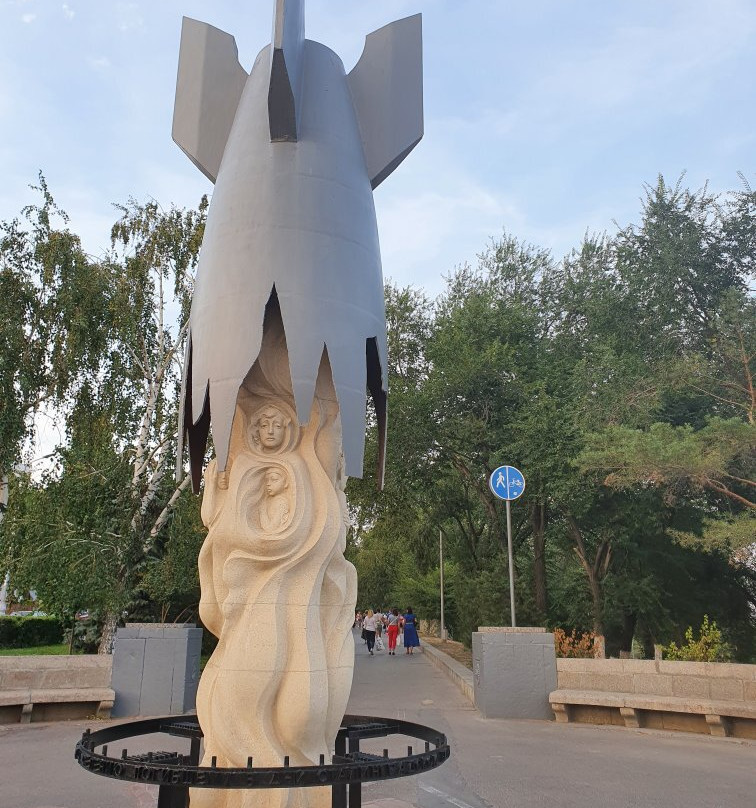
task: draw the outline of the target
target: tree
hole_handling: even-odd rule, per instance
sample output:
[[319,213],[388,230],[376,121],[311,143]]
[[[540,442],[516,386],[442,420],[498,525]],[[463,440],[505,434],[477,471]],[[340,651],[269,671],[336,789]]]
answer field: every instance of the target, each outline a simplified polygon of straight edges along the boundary
[[[66,412],[79,388],[96,374],[105,347],[111,312],[109,268],[91,260],[83,251],[79,238],[67,228],[68,218],[56,205],[44,178],[40,173],[38,190],[41,203],[23,208],[22,218],[0,223],[0,522],[7,507],[9,476],[20,463],[22,451],[34,437],[36,416],[44,406]],[[9,580],[7,575],[3,585],[2,609]]]
[[726,498],[737,506],[756,509],[756,499],[751,492],[756,488],[756,427],[737,419],[723,419],[712,416],[700,430],[689,426],[675,426],[662,422],[653,423],[648,430],[635,430],[615,425],[593,436],[580,458],[581,467],[590,470],[595,469],[609,472],[604,480],[606,485],[616,488],[628,488],[639,484],[664,485],[673,496],[687,486],[693,492],[705,490]]
[[[100,651],[110,651],[119,615],[140,600],[146,572],[153,592],[157,586],[154,567],[169,546],[162,535],[189,482],[187,475],[175,483],[177,410],[184,339],[195,266],[202,237],[206,199],[197,211],[163,210],[153,201],[142,206],[133,201],[119,208],[121,217],[113,228],[113,250],[98,264],[108,281],[107,315],[100,324],[96,369],[72,390],[65,446],[61,447],[59,467],[44,481],[50,504],[36,515],[46,514],[48,525],[38,523],[38,529],[53,528],[47,555],[40,553],[31,530],[5,533],[17,567],[42,581],[35,586],[48,600],[58,599],[55,580],[76,576],[85,564],[104,585],[87,587],[87,595],[107,613]],[[88,507],[88,502],[102,502],[102,507]]]
[[[381,535],[383,547],[393,530],[403,533],[401,569],[413,569],[418,587],[436,567],[437,529],[443,528],[454,573],[456,610],[449,623],[463,635],[476,620],[506,621],[508,598],[501,512],[486,485],[491,469],[505,461],[523,468],[529,481],[525,497],[514,507],[515,587],[520,619],[604,633],[609,651],[629,650],[634,638],[646,645],[676,636],[680,626],[697,622],[707,608],[740,640],[738,653],[747,656],[754,632],[747,605],[754,591],[745,566],[700,543],[719,517],[718,541],[749,557],[741,542],[751,529],[742,522],[753,476],[749,413],[753,413],[750,344],[753,320],[746,288],[753,271],[755,202],[750,189],[721,198],[660,180],[647,191],[641,222],[609,236],[587,236],[581,246],[560,262],[507,236],[490,244],[475,267],[461,266],[449,276],[445,292],[428,309],[388,301],[389,321],[401,338],[390,341],[391,387],[390,451],[386,490],[377,500],[352,498],[361,521],[352,550],[357,563],[368,568],[377,558],[371,538]],[[406,363],[405,342],[414,358],[408,384],[399,371]]]
[[[187,327],[193,277],[203,233],[207,201],[204,197],[197,211],[163,210],[154,201],[141,205],[132,200],[119,208],[122,215],[112,230],[114,253],[110,258],[119,268],[114,304],[117,315],[101,391],[102,399],[107,401],[114,443],[127,458],[131,471],[128,489],[130,501],[128,529],[124,533],[123,560],[130,559],[132,545],[137,569],[156,552],[160,533],[190,481],[185,473],[176,485],[172,473],[176,465],[175,447],[182,358]],[[112,648],[118,612],[109,610],[100,650]],[[125,585],[129,580],[126,565],[122,563],[117,581]],[[133,598],[137,582],[124,588],[124,603]],[[170,322],[171,307],[178,310],[178,323]]]

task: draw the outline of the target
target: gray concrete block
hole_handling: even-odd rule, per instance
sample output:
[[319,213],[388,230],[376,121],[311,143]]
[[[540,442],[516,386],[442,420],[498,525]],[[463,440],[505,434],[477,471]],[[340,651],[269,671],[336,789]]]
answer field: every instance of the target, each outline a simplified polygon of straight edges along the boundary
[[118,638],[123,639],[136,639],[140,637],[139,631],[138,627],[128,625],[124,628],[118,628],[117,633]]
[[116,701],[113,711],[115,717],[143,715],[147,716],[180,714],[194,708],[199,676],[202,630],[191,624],[175,625],[132,624],[118,630],[113,663],[113,688],[116,692]]
[[[184,667],[183,678],[174,678],[174,692],[176,700],[176,713],[184,713],[194,709],[196,702],[200,670],[200,656],[202,652],[202,628],[189,628],[186,633],[186,644],[183,651],[184,655],[183,662]],[[178,660],[176,671],[178,671],[180,662]],[[180,682],[181,687],[176,686]]]
[[145,639],[145,652],[143,674],[140,697],[140,715],[155,716],[171,712],[171,695],[174,671],[174,650],[175,640],[167,640],[163,637],[153,637]]
[[113,669],[111,681],[111,685],[116,694],[111,715],[114,717],[139,716],[141,683],[143,675],[144,653],[145,640],[120,635],[123,630],[119,628],[113,656]]
[[556,662],[553,635],[546,632],[532,631],[519,632],[510,629],[502,632],[492,631],[473,633],[473,679],[475,704],[485,718],[541,718],[550,720],[553,715],[548,699],[549,693],[557,688]]

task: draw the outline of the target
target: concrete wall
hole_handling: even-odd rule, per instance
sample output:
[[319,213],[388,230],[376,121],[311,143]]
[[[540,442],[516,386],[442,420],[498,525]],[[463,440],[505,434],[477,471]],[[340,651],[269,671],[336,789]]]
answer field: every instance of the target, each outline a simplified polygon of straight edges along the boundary
[[78,689],[88,687],[110,687],[113,658],[108,655],[26,655],[0,657],[0,691],[7,691],[21,688],[32,689]]
[[114,693],[111,686],[112,657],[104,655],[64,656],[29,655],[0,657],[0,723],[28,723],[32,721],[50,721],[83,718],[94,716],[108,718],[114,699]]
[[113,717],[138,716],[178,715],[194,709],[199,676],[202,630],[191,624],[128,624],[125,628],[118,629],[113,657],[112,686],[116,694],[112,712]]
[[623,659],[557,659],[558,689],[563,690],[588,690],[642,694],[688,698],[734,701],[756,702],[756,666],[747,664]]
[[425,656],[432,664],[448,676],[461,692],[470,702],[474,704],[474,694],[473,675],[471,670],[470,670],[447,654],[431,645],[430,643],[426,643],[423,647]]
[[549,693],[555,689],[557,681],[555,658],[554,636],[542,628],[530,627],[515,628],[501,627],[482,627],[472,634],[474,695],[475,705],[485,718],[531,718],[551,719],[552,713],[549,703]]

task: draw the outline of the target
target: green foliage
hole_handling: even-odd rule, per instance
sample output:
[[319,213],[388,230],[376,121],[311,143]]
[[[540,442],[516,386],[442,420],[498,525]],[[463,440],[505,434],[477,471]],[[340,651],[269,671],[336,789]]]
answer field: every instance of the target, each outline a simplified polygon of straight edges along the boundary
[[689,425],[677,426],[662,422],[654,423],[647,431],[630,429],[620,426],[611,426],[602,432],[590,436],[585,449],[578,460],[582,469],[609,471],[603,483],[616,488],[627,488],[642,483],[663,486],[672,493],[687,485],[698,491],[707,489],[727,497],[738,504],[756,509],[756,504],[737,492],[738,482],[753,488],[756,484],[746,478],[756,477],[756,425],[737,418],[723,419],[713,415],[698,430]]
[[103,626],[103,620],[101,614],[96,611],[90,611],[88,618],[75,620],[72,625],[66,632],[67,643],[74,653],[93,654],[97,652],[101,641]]
[[[349,551],[360,573],[360,603],[386,600],[380,593],[397,591],[414,603],[439,601],[430,574],[438,568],[438,530],[444,531],[446,555],[453,570],[446,589],[454,601],[446,620],[457,638],[465,640],[478,624],[509,622],[504,509],[487,488],[490,471],[504,461],[522,468],[529,484],[523,497],[512,505],[518,620],[604,634],[609,653],[668,640],[706,610],[725,626],[742,660],[756,653],[756,575],[751,544],[754,468],[753,362],[756,355],[756,309],[747,289],[753,283],[756,197],[749,189],[722,197],[659,181],[647,190],[641,222],[605,236],[587,236],[580,248],[558,263],[543,251],[506,235],[487,246],[476,266],[461,266],[449,275],[444,293],[433,303],[414,290],[387,288],[391,392],[386,489],[376,497],[367,481],[349,484],[356,525]],[[375,451],[374,436],[369,436],[368,457]]]
[[65,406],[69,395],[85,380],[95,375],[107,346],[106,334],[111,317],[112,278],[108,267],[92,261],[83,251],[78,237],[69,231],[67,217],[56,205],[44,179],[40,174],[39,183],[40,204],[24,207],[21,219],[0,223],[0,471],[7,472],[18,462],[24,444],[34,431],[33,414],[43,403]]
[[[403,614],[408,607],[412,607],[414,613],[421,619],[440,619],[440,574],[438,569],[431,569],[424,573],[419,573],[413,560],[406,555],[397,567],[395,579],[391,585],[389,607],[397,606]],[[454,599],[448,596],[452,590],[451,583],[454,579],[453,568],[445,566],[447,577],[445,584],[449,584],[447,595],[446,607],[450,618],[454,612]]]
[[708,614],[704,616],[698,639],[695,639],[692,627],[688,627],[685,633],[686,644],[680,647],[673,642],[663,649],[664,657],[669,660],[682,661],[721,662],[729,662],[732,658],[732,650],[729,644],[723,640],[722,633],[715,622],[709,622]]
[[4,648],[0,647],[0,656],[27,656],[50,655],[69,655],[69,649],[68,642],[59,644],[47,645],[21,648]]
[[699,532],[676,530],[669,530],[671,538],[681,546],[707,552],[716,552],[731,558],[737,563],[747,566],[756,531],[756,514],[752,511],[745,511],[730,517],[702,519]]
[[456,610],[450,614],[449,624],[455,638],[469,647],[471,643],[471,635],[481,625],[495,626],[510,625],[508,578],[505,555],[501,554],[492,559],[491,567],[482,570],[475,576],[455,575],[449,583],[449,591],[456,605]]
[[[203,231],[207,199],[195,211],[163,210],[156,203],[119,205],[120,217],[112,229],[112,251],[99,261],[84,255],[75,236],[50,224],[56,215],[66,222],[42,181],[42,205],[24,211],[31,226],[25,230],[17,221],[0,226],[0,283],[9,290],[8,335],[0,332],[0,384],[8,383],[18,398],[6,419],[0,402],[0,452],[8,450],[7,465],[0,456],[0,473],[11,468],[22,445],[32,432],[33,414],[41,401],[52,401],[66,433],[55,454],[55,465],[39,480],[14,480],[10,506],[0,532],[0,557],[10,569],[14,588],[34,588],[55,612],[70,615],[83,608],[99,610],[104,616],[106,646],[122,612],[139,610],[141,619],[160,619],[173,610],[174,616],[198,600],[196,574],[187,560],[196,550],[200,524],[198,506],[181,497],[188,480],[177,486],[173,479],[180,370],[193,277]],[[180,525],[168,536],[175,509],[183,510]]]
[[196,619],[199,600],[199,577],[197,559],[205,534],[200,515],[201,499],[185,490],[177,503],[170,524],[144,563],[141,581],[141,586],[153,609],[159,608],[158,622],[168,622],[173,619]]
[[0,620],[0,648],[15,648],[45,646],[60,643],[63,638],[63,627],[61,621],[55,617],[38,617],[30,616],[24,617],[2,616]]
[[123,540],[129,537],[129,467],[110,446],[107,428],[104,424],[99,432],[100,442],[96,444],[97,430],[92,430],[81,443],[75,438],[72,446],[61,453],[61,465],[44,477],[40,485],[24,479],[15,482],[9,510],[2,526],[6,548],[11,560],[11,573],[16,586],[25,589],[34,588],[48,608],[57,613],[69,615],[84,608],[121,611],[129,601],[128,585],[136,571],[134,565],[139,550],[134,543]]
[[[364,480],[349,480],[347,492],[354,524],[347,538],[347,557],[358,567],[360,607],[412,606],[421,618],[439,617],[439,531],[444,537],[447,626],[465,643],[478,625],[510,623],[505,510],[487,487],[489,473],[503,462],[521,467],[528,481],[525,495],[512,505],[515,593],[519,621],[605,635],[609,653],[681,638],[681,628],[709,613],[723,629],[738,659],[756,659],[754,531],[756,304],[751,293],[756,265],[756,195],[749,188],[719,197],[659,180],[647,191],[640,222],[608,235],[590,236],[562,261],[507,234],[488,243],[474,266],[457,267],[436,301],[417,289],[386,286],[391,401],[385,490],[375,491],[376,428],[369,418]],[[36,589],[48,609],[71,620],[77,609],[99,610],[108,633],[124,610],[143,620],[181,619],[196,614],[198,596],[196,556],[204,534],[197,501],[172,481],[180,357],[207,201],[191,212],[130,201],[119,209],[109,254],[99,261],[85,255],[42,179],[39,202],[16,221],[0,225],[0,474],[14,467],[33,434],[35,411],[51,403],[66,424],[54,466],[42,479],[14,478],[6,518],[0,526],[0,560],[11,569],[16,589]]]

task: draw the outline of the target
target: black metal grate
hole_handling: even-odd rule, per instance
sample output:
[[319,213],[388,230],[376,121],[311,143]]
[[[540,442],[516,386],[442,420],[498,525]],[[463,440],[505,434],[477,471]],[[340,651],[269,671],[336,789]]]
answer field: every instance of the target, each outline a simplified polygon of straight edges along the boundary
[[[361,783],[414,775],[441,765],[451,754],[445,735],[423,725],[410,722],[366,716],[345,716],[337,736],[335,754],[328,764],[322,756],[319,765],[291,766],[287,756],[279,767],[256,767],[251,756],[244,768],[217,767],[214,757],[211,766],[199,766],[199,749],[202,732],[195,715],[130,722],[91,732],[87,730],[76,746],[75,757],[82,767],[95,774],[159,787],[158,808],[188,808],[189,788],[249,789],[253,788],[332,787],[332,808],[361,808]],[[155,733],[191,738],[191,751],[189,756],[167,751],[131,754],[124,748],[120,757],[108,756],[108,744]],[[410,745],[405,756],[391,757],[386,748],[382,756],[361,751],[359,747],[361,739],[402,735],[424,742],[422,750],[416,753]]]

